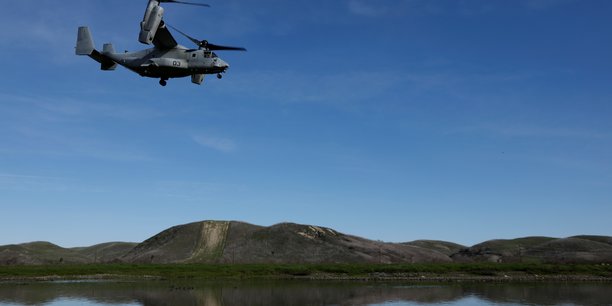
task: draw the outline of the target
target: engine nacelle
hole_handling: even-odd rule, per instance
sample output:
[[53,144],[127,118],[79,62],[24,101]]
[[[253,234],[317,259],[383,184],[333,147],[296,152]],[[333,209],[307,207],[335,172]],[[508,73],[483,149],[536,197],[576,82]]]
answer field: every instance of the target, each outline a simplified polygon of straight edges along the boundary
[[146,15],[141,23],[141,30],[139,36],[139,41],[144,44],[151,44],[153,41],[156,33],[159,26],[162,21],[164,10],[161,6],[155,6],[148,15]]

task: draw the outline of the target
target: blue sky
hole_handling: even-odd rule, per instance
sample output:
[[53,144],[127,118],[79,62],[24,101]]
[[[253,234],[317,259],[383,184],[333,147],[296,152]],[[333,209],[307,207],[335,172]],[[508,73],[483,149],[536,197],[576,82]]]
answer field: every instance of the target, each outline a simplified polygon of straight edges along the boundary
[[[168,227],[198,220],[238,220],[261,225],[290,222],[320,225],[372,239],[398,242],[419,239],[443,239],[469,245],[489,239],[541,235],[563,237],[579,234],[612,235],[612,25],[610,1],[533,0],[497,1],[460,0],[210,1],[211,9],[165,4],[165,20],[193,36],[216,43],[248,47],[249,52],[218,52],[232,66],[222,81],[209,77],[202,86],[192,85],[188,79],[172,79],[166,87],[121,68],[105,73],[90,58],[74,56],[77,26],[90,25],[97,47],[112,41],[118,51],[146,48],[136,40],[146,0],[65,1],[23,0],[3,3],[0,39],[0,65],[3,72],[0,95],[0,244],[45,240],[65,246],[80,246],[109,241],[141,241]],[[189,46],[189,42],[175,34],[180,43]]]

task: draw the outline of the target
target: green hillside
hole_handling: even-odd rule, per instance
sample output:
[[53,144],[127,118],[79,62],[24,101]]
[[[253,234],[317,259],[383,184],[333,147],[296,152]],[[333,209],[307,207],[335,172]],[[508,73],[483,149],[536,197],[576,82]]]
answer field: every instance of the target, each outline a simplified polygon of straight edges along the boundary
[[584,263],[589,264],[612,263],[612,237],[604,236],[583,235],[566,238],[536,237],[490,240],[468,247],[451,242],[431,240],[420,240],[404,243],[390,243],[371,240],[338,232],[330,228],[292,223],[282,223],[266,227],[233,221],[201,221],[168,228],[141,243],[115,242],[104,243],[88,247],[64,248],[48,242],[37,242],[0,246],[0,265],[45,265],[111,263],[150,264],[388,264],[469,263]]
[[417,240],[411,242],[403,243],[405,244],[433,250],[449,256],[452,255],[467,247],[465,246],[451,242],[434,240]]

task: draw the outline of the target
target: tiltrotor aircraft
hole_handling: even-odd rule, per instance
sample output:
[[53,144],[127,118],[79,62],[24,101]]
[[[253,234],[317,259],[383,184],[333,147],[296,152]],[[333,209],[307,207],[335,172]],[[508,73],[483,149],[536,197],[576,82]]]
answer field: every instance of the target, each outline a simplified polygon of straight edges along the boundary
[[154,48],[133,52],[116,53],[111,43],[104,44],[101,52],[95,49],[91,33],[88,27],[79,27],[76,48],[76,55],[87,55],[101,64],[101,70],[115,70],[118,64],[145,77],[158,78],[160,85],[165,86],[169,78],[179,78],[191,76],[192,83],[200,85],[204,80],[205,74],[216,74],[220,80],[229,67],[229,64],[217,56],[213,51],[224,50],[246,51],[246,48],[216,45],[204,40],[198,40],[173,27],[171,27],[197,45],[199,49],[190,49],[178,44],[168,29],[168,25],[163,21],[164,9],[159,5],[163,2],[207,6],[207,4],[168,0],[149,0],[141,26],[139,41],[144,44],[153,44]]

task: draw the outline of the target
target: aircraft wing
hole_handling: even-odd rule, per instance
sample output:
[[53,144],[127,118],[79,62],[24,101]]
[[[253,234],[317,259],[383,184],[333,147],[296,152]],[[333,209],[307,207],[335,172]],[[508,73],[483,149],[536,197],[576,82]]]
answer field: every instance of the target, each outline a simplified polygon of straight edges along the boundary
[[178,45],[177,41],[173,37],[163,21],[162,20],[153,39],[153,43],[157,49],[171,49],[177,46]]

